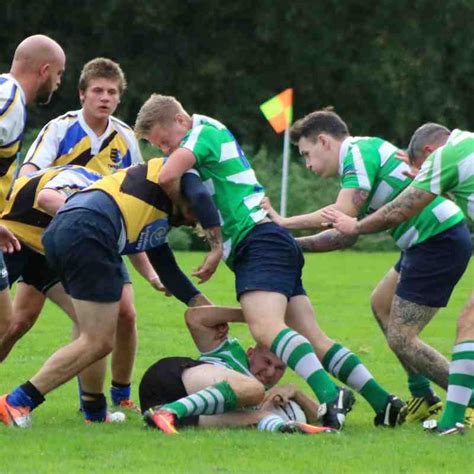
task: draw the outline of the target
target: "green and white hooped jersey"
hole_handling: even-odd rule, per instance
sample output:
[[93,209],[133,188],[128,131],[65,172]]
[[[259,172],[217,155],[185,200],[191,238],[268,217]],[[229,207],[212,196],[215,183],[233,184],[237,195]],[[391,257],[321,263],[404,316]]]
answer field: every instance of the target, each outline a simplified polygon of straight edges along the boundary
[[228,338],[212,351],[201,353],[199,360],[205,362],[216,365],[219,365],[251,377],[253,376],[249,369],[249,364],[246,352],[240,343],[236,338]]
[[[394,157],[397,149],[393,144],[376,137],[348,137],[341,145],[339,160],[340,165],[341,187],[346,188],[355,188],[370,192],[366,203],[361,210],[361,215],[370,214],[392,200],[412,182],[402,173],[409,170],[408,165]],[[442,197],[438,197],[418,214],[407,221],[390,230],[390,234],[401,249],[406,249],[422,242],[450,228],[463,220],[463,214],[460,208],[451,201]]]
[[201,115],[193,115],[193,123],[192,128],[186,135],[179,146],[188,149],[194,154],[196,161],[194,168],[199,174],[204,184],[212,196],[220,216],[224,246],[224,260],[232,269],[233,254],[237,245],[255,225],[265,217],[267,213],[258,205],[264,196],[264,189],[257,179],[254,171],[247,160],[244,153],[230,131],[221,123],[209,117]]
[[469,132],[456,129],[451,134],[446,144],[436,150],[427,158],[413,183],[414,187],[427,191],[433,194],[440,195],[444,193],[452,193],[456,201],[466,216],[474,222],[474,133]]

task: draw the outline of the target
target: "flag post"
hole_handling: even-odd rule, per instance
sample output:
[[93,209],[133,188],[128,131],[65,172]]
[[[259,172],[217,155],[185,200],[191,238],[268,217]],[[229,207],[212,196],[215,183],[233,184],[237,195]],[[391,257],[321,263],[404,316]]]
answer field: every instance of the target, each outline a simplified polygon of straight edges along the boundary
[[260,108],[264,116],[270,123],[275,132],[279,134],[284,132],[282,170],[281,189],[280,214],[285,218],[287,207],[287,192],[288,186],[289,164],[290,147],[289,130],[292,122],[293,108],[293,88],[288,88],[276,96],[262,104]]
[[280,213],[282,217],[286,217],[287,205],[287,192],[288,186],[289,164],[290,143],[289,136],[289,127],[286,127],[284,134],[283,153],[282,170],[281,193],[280,209]]

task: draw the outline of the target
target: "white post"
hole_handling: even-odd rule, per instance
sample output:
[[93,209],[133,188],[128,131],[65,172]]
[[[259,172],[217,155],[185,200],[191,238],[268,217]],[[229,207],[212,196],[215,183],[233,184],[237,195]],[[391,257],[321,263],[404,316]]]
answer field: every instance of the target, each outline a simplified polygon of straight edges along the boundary
[[289,160],[290,148],[289,131],[289,127],[286,127],[284,134],[283,154],[282,171],[281,192],[280,213],[281,217],[286,217],[287,203],[288,174],[289,170]]

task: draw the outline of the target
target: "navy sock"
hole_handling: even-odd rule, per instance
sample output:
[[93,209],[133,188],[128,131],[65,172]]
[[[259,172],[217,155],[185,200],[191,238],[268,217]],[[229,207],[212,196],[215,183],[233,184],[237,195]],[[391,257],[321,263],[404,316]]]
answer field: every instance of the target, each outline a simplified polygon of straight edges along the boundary
[[[106,420],[107,414],[107,405],[105,397],[103,394],[95,394],[83,392],[82,399],[82,409],[85,419],[89,421],[96,422],[102,422]],[[85,398],[91,398],[91,400],[83,399]]]
[[32,410],[45,401],[44,396],[29,381],[24,384],[14,389],[7,397],[7,402],[13,406],[20,407],[28,407]]
[[131,384],[123,384],[112,381],[110,392],[111,397],[113,405],[119,405],[121,401],[128,400],[130,399],[131,391]]

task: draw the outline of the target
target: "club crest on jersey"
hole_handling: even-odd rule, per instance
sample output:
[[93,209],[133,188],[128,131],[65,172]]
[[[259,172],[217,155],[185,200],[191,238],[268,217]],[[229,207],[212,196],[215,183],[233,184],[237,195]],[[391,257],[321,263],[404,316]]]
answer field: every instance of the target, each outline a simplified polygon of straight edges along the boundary
[[110,152],[110,158],[112,162],[116,165],[118,165],[120,164],[122,160],[122,156],[119,149],[115,148],[112,148]]

